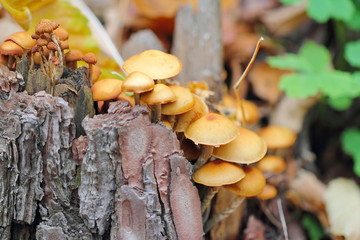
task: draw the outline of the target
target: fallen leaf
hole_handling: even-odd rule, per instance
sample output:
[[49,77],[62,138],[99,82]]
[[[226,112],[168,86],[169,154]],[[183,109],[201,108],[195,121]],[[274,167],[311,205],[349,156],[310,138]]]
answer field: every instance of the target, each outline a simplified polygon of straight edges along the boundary
[[358,185],[352,180],[344,178],[338,178],[329,182],[328,188],[326,189],[324,197],[326,205],[326,211],[328,215],[330,224],[330,232],[335,235],[344,236],[348,240],[356,240],[360,239],[360,230],[359,226],[360,220],[360,189]]

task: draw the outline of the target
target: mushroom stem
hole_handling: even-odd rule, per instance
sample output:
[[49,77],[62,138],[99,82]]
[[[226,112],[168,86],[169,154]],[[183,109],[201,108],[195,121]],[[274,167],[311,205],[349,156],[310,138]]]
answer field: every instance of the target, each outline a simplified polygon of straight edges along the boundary
[[91,87],[93,83],[92,80],[93,68],[93,64],[88,64],[89,78],[90,85]]
[[203,165],[204,165],[211,156],[213,151],[214,146],[205,145],[201,145],[201,152],[199,157],[195,164],[194,163],[193,170],[194,172]]
[[152,122],[156,122],[155,123],[160,121],[161,119],[161,104],[154,104],[152,107]]
[[12,69],[12,67],[14,64],[15,60],[16,60],[14,56],[9,55],[8,62],[8,68],[11,69]]
[[136,105],[140,105],[140,94],[138,93],[134,93],[135,106]]
[[238,197],[231,203],[231,205],[222,212],[209,219],[205,224],[204,227],[204,234],[207,234],[214,225],[227,217],[237,209],[243,202],[245,198],[240,196],[236,196]]
[[201,212],[203,216],[206,210],[209,206],[211,202],[211,201],[218,192],[220,188],[218,187],[209,187],[206,192],[204,197],[203,198],[201,205]]
[[54,34],[52,33],[50,33],[51,40],[55,43],[57,49],[59,60],[60,61],[59,68],[58,67],[60,74],[61,72],[60,76],[62,75],[64,68],[63,61],[64,63],[63,57],[62,50]]

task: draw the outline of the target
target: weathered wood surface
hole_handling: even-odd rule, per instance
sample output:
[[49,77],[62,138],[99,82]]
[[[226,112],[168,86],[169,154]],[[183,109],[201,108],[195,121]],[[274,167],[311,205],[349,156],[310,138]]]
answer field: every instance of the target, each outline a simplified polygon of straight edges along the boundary
[[188,81],[206,81],[211,89],[215,94],[212,100],[217,103],[222,99],[223,83],[221,76],[222,69],[223,51],[221,39],[221,28],[220,1],[216,0],[200,0],[197,12],[194,12],[190,5],[187,5],[178,11],[175,22],[175,30],[172,53],[178,57],[183,64],[183,68],[179,75],[174,78],[185,87]]
[[160,124],[154,124],[149,121],[149,113],[145,107],[131,107],[125,103],[116,103],[111,105],[108,114],[87,118],[83,123],[87,136],[75,139],[74,111],[64,99],[41,92],[30,95],[24,92],[16,92],[18,88],[15,79],[22,80],[19,76],[7,72],[0,82],[0,167],[0,240],[53,239],[203,239],[199,197],[197,190],[190,180],[190,167],[188,161],[184,158],[175,134],[171,130]]
[[88,150],[83,160],[81,175],[81,184],[79,189],[80,203],[80,213],[85,220],[88,227],[94,232],[102,234],[108,230],[111,222],[111,239],[202,239],[202,228],[199,197],[196,189],[190,180],[189,165],[188,161],[184,158],[175,134],[163,125],[150,123],[147,108],[137,106],[132,108],[125,103],[113,103],[109,109],[109,114],[103,115],[98,115],[91,119],[85,119],[84,124],[88,139]]

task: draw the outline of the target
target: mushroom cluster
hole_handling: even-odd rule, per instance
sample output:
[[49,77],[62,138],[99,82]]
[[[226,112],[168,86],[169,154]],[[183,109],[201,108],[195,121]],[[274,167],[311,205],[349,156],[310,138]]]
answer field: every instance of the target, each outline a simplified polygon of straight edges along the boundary
[[90,83],[96,81],[100,74],[99,69],[94,66],[97,61],[95,54],[91,53],[83,54],[77,50],[69,50],[68,37],[69,37],[68,32],[57,23],[48,19],[41,19],[39,23],[36,26],[34,35],[26,32],[17,32],[8,37],[0,46],[0,54],[3,64],[7,64],[8,68],[14,70],[21,57],[25,55],[30,58],[29,68],[30,70],[40,68],[42,73],[49,77],[50,81],[50,91],[53,95],[54,88],[64,71],[65,67],[75,70],[77,67],[77,61],[83,61],[88,64],[88,70],[89,74],[88,78]]

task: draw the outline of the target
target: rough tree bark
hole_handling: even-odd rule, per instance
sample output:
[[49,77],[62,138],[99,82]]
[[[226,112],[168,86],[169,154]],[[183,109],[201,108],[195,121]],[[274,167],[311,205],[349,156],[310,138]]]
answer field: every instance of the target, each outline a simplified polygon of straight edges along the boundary
[[123,102],[111,105],[108,114],[85,119],[83,123],[87,136],[75,139],[75,128],[73,110],[63,98],[51,96],[42,91],[31,96],[24,92],[16,92],[23,83],[22,77],[14,73],[0,72],[0,239],[41,239],[196,239],[202,239],[202,227],[200,209],[200,202],[197,190],[190,180],[189,164],[182,154],[175,134],[163,125],[150,123],[146,107],[131,107]]
[[175,22],[175,30],[172,53],[178,57],[183,64],[183,68],[179,75],[174,78],[181,83],[185,87],[188,81],[206,81],[211,89],[215,94],[211,101],[218,102],[222,99],[223,81],[221,77],[223,53],[221,38],[221,30],[220,1],[216,0],[199,0],[198,10],[195,14],[190,4],[183,7],[177,14]]

